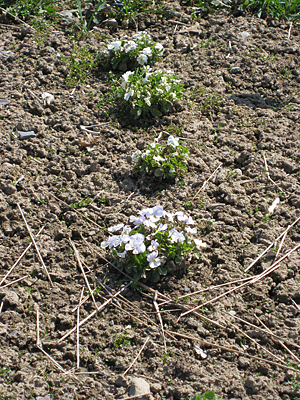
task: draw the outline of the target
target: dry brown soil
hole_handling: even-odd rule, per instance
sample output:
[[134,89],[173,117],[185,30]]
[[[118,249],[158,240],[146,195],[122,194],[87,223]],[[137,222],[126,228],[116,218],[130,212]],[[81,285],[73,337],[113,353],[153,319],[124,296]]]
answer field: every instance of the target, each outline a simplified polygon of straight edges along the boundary
[[[279,268],[262,280],[240,288],[177,321],[182,310],[193,308],[240,284],[233,284],[190,295],[194,291],[255,275],[268,268],[274,261],[280,240],[246,274],[244,269],[300,216],[300,133],[300,31],[294,25],[288,38],[290,23],[261,20],[251,16],[237,17],[221,12],[200,20],[198,26],[188,33],[183,32],[187,26],[173,23],[196,24],[191,19],[191,10],[174,3],[175,14],[169,17],[153,15],[138,20],[140,30],[146,30],[167,49],[159,66],[172,69],[185,86],[183,99],[169,116],[129,122],[111,115],[109,102],[110,84],[107,72],[91,71],[85,82],[72,86],[66,85],[67,63],[60,60],[86,45],[93,55],[106,43],[125,34],[135,34],[134,26],[116,31],[104,27],[76,42],[65,31],[72,28],[66,23],[41,33],[0,26],[1,97],[11,103],[0,108],[0,277],[1,281],[31,241],[18,204],[34,234],[44,225],[43,233],[36,237],[37,245],[53,283],[52,287],[33,245],[0,287],[0,399],[121,399],[130,396],[129,387],[134,376],[149,382],[152,399],[188,399],[196,392],[212,390],[223,399],[300,399],[297,367],[299,360],[300,253],[296,250],[279,264]],[[99,243],[107,237],[106,227],[124,221],[143,208],[158,204],[170,211],[183,210],[195,219],[200,237],[209,245],[200,253],[200,259],[188,260],[184,269],[162,278],[158,284],[146,283],[149,287],[129,286],[80,327],[80,368],[76,370],[76,332],[59,341],[76,324],[81,288],[86,285],[69,240],[76,245],[91,288],[98,288],[94,296],[98,307],[130,281],[101,258],[106,256]],[[161,132],[181,137],[191,152],[186,178],[177,184],[161,182],[134,172],[130,154],[144,148]],[[299,243],[300,227],[296,223],[288,232],[278,255],[277,260]],[[166,333],[166,353],[159,321],[153,304],[155,290],[158,290],[158,304],[169,298],[175,301],[160,307],[164,330],[174,332],[173,337]],[[92,142],[80,126],[111,122],[101,127],[96,142]],[[67,373],[63,372],[36,344],[37,309],[42,347]],[[80,310],[81,321],[96,309],[89,297]],[[40,102],[43,92],[50,92],[56,98],[49,107]],[[17,131],[35,131],[36,137],[21,140]],[[194,195],[220,164],[220,168],[194,200]],[[130,370],[122,376],[149,337],[149,341]],[[278,196],[280,201],[272,215],[268,215],[268,208]],[[251,35],[246,40],[239,34],[245,31]],[[286,340],[285,346],[272,333]],[[19,282],[4,286],[23,276]],[[201,356],[199,347],[208,355]],[[254,326],[234,318],[241,318]]]

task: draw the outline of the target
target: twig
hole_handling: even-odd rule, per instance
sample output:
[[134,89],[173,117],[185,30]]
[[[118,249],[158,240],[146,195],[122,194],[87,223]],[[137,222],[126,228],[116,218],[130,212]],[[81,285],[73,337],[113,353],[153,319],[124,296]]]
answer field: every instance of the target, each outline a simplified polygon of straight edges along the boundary
[[53,283],[49,274],[47,268],[45,264],[38,248],[34,237],[29,226],[28,225],[25,217],[19,204],[17,202],[17,205],[18,207],[25,224],[32,241],[34,245],[39,258],[41,263],[45,270],[49,281],[52,287],[54,287]]
[[292,26],[293,24],[291,20],[289,29],[288,34],[288,38],[286,39],[290,40]]
[[1,7],[0,6],[0,10],[4,12],[4,14],[8,14],[10,15],[16,20],[33,30],[35,33],[35,29],[19,18],[13,14]]
[[24,275],[26,276],[22,276],[22,277],[15,280],[6,284],[6,285],[1,286],[1,289],[4,288],[8,287],[20,281],[24,280],[24,279],[29,277],[29,275]]
[[165,353],[167,353],[166,339],[165,339],[163,323],[159,308],[157,302],[157,296],[158,292],[156,290],[155,293],[153,301],[154,306],[157,313],[157,316],[159,320],[161,327],[163,339],[164,345]]
[[246,272],[256,264],[259,259],[263,257],[263,255],[267,253],[275,244],[275,243],[283,237],[295,224],[299,222],[300,218],[299,216],[292,224],[288,226],[284,232],[280,235],[264,250],[262,254],[257,257],[244,271],[245,272]]
[[[80,321],[79,327],[80,325],[80,327],[91,318],[98,312],[99,312],[104,308],[115,298],[130,285],[132,284],[132,281],[130,281],[130,282],[115,294],[109,299],[104,302],[99,308],[95,310],[84,319],[85,320]],[[60,343],[76,330],[77,326],[77,325],[74,327],[67,333],[61,338],[58,341],[58,343]]]
[[298,372],[298,370],[294,368],[284,365],[278,363],[273,361],[270,361],[266,359],[250,355],[244,352],[230,348],[212,343],[200,338],[193,337],[181,334],[176,332],[170,331],[166,331],[166,333],[170,333],[174,335],[174,336],[178,336],[188,340],[191,340],[200,342],[208,346],[218,348],[225,351],[232,352],[238,354],[260,361],[268,363],[272,365],[277,366],[284,369]]
[[93,293],[93,291],[90,286],[89,282],[87,278],[83,267],[81,262],[79,253],[74,243],[70,238],[69,241],[71,244],[79,266],[84,277],[84,279],[85,281],[91,296],[92,296],[93,301],[96,308],[97,310],[98,308],[98,307],[95,300]]
[[277,185],[275,181],[274,182],[270,176],[268,167],[264,152],[262,152],[264,160],[265,167],[268,179],[281,191],[279,192],[284,192],[284,190],[283,190]]
[[23,28],[22,27],[13,25],[1,24],[0,23],[0,27],[6,28],[15,29],[19,30]]
[[[300,359],[284,344],[281,340],[278,340],[278,341],[285,350],[299,363],[300,363]],[[270,333],[272,333],[272,331],[260,320],[256,314],[254,314],[255,318],[259,321],[258,322],[262,324],[266,330]]]
[[133,361],[123,374],[124,377],[129,370],[130,370],[137,360],[145,347],[148,342],[150,338],[149,336],[148,336],[145,341],[143,345],[139,351],[137,355]]
[[80,129],[84,131],[95,135],[99,135],[100,133],[101,132],[93,131],[87,128],[89,128],[96,127],[106,125],[112,123],[110,122],[104,122],[106,123],[102,123],[88,126],[80,125]]
[[79,337],[79,333],[80,315],[80,305],[82,298],[84,290],[84,287],[82,287],[79,303],[77,310],[77,369],[79,369],[80,365],[80,348]]
[[[0,287],[2,284],[11,273],[14,269],[20,262],[30,248],[31,248],[32,244],[33,243],[30,243],[18,259],[10,269],[1,281],[0,283]],[[45,227],[45,226],[41,228],[37,234],[37,236],[42,233],[42,232]]]
[[204,183],[200,188],[192,199],[193,200],[197,197],[201,190],[204,189],[207,184],[210,180],[216,173],[221,166],[222,164],[221,162],[218,167],[216,169]]

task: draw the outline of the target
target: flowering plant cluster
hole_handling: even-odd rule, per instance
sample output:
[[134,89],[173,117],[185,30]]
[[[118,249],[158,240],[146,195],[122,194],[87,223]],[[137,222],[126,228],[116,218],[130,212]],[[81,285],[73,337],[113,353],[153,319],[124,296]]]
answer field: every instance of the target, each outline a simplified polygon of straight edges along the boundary
[[117,86],[117,95],[120,99],[122,104],[129,107],[132,114],[137,118],[143,114],[146,115],[152,114],[154,116],[159,116],[170,111],[170,107],[173,102],[181,98],[183,86],[170,70],[157,70],[152,72],[152,68],[145,66],[133,71],[128,71],[121,76],[121,85]]
[[185,173],[187,168],[187,160],[189,156],[189,150],[180,144],[179,139],[172,136],[169,136],[167,143],[162,144],[155,142],[148,145],[145,151],[142,152],[138,150],[132,155],[132,159],[135,163],[136,168],[149,174],[153,174],[157,177],[161,177],[165,178],[172,177],[178,177]]
[[107,45],[105,50],[98,55],[98,63],[100,63],[107,68],[118,69],[126,70],[129,68],[134,68],[148,64],[151,65],[155,63],[163,54],[164,50],[162,44],[154,42],[151,37],[147,32],[139,32],[129,40],[122,39],[114,41]]
[[180,264],[186,254],[193,253],[198,256],[198,250],[202,247],[206,247],[206,244],[200,240],[192,237],[197,233],[197,228],[193,227],[195,223],[193,219],[180,211],[173,214],[164,210],[160,205],[150,208],[144,209],[139,212],[139,216],[131,216],[130,219],[131,226],[121,223],[107,229],[113,234],[106,240],[101,243],[102,249],[109,249],[115,257],[119,268],[124,268],[126,272],[132,274],[136,282],[141,278],[149,279],[155,283],[160,279],[160,275],[165,275],[176,268],[176,264]]

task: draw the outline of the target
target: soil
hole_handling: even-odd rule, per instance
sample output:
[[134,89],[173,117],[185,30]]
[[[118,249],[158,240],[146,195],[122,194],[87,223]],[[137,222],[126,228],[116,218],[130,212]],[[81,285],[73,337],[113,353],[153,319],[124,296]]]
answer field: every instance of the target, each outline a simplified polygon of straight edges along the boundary
[[[299,391],[300,253],[296,250],[283,260],[274,272],[256,283],[246,285],[179,319],[181,313],[218,296],[241,283],[213,288],[195,295],[190,293],[259,274],[274,262],[281,239],[246,273],[245,269],[300,216],[300,32],[297,26],[284,22],[262,20],[252,16],[234,16],[223,11],[194,22],[191,17],[192,9],[174,2],[172,16],[153,14],[137,19],[139,30],[146,30],[166,48],[163,60],[156,67],[172,69],[184,83],[184,96],[170,115],[128,122],[106,101],[111,91],[108,72],[91,70],[84,81],[72,86],[66,84],[68,56],[84,46],[95,56],[105,41],[136,33],[134,24],[116,29],[103,26],[78,40],[71,39],[69,32],[73,23],[66,22],[35,32],[12,23],[2,16],[1,23],[12,24],[10,28],[2,25],[0,41],[1,97],[11,102],[1,106],[0,194],[0,280],[4,277],[31,241],[21,210],[36,239],[37,246],[49,273],[49,278],[35,248],[31,247],[11,273],[0,285],[0,399],[121,399],[134,395],[133,378],[141,378],[152,399],[189,399],[197,392],[212,390],[223,399],[300,399]],[[104,260],[112,261],[100,247],[108,226],[126,221],[140,210],[159,204],[172,212],[182,210],[195,219],[200,238],[206,242],[199,259],[187,260],[184,268],[162,278],[159,282],[128,286],[129,279]],[[191,153],[187,175],[179,182],[165,182],[136,173],[130,154],[152,142],[162,131],[162,141],[170,134],[181,137]],[[105,305],[80,327],[80,367],[77,369],[76,330],[60,341],[76,324],[81,289],[86,283],[71,245],[70,239],[77,249],[88,280],[98,306]],[[288,231],[278,255],[278,260],[300,242],[299,222]],[[158,305],[167,298],[175,301],[159,307],[165,332],[166,350],[154,302],[155,290]],[[90,296],[80,308],[80,322],[96,309]],[[97,128],[98,135],[89,135],[79,127],[109,122]],[[44,91],[54,95],[54,102],[47,104],[41,101]],[[34,137],[21,139],[17,131],[34,132]],[[280,201],[272,215],[267,211],[277,197]],[[37,311],[39,311],[39,332],[41,345],[37,346]],[[124,374],[142,348],[140,355],[129,371]],[[249,32],[249,38],[242,37],[241,32]],[[286,340],[285,345],[273,333]],[[194,28],[186,33],[189,24]]]

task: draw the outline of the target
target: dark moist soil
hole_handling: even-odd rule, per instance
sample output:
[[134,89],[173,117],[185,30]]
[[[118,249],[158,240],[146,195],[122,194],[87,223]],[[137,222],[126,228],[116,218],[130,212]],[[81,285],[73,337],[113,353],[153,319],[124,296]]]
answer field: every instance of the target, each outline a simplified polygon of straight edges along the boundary
[[[110,84],[107,72],[91,71],[85,82],[69,86],[65,82],[68,64],[61,60],[85,45],[96,55],[103,44],[124,35],[134,35],[135,29],[113,31],[103,27],[76,42],[64,33],[71,26],[47,27],[45,31],[33,33],[25,29],[0,27],[1,97],[10,101],[9,105],[1,106],[0,137],[0,268],[1,280],[30,243],[28,231],[18,208],[19,203],[32,232],[46,226],[36,243],[54,284],[52,288],[33,246],[1,286],[25,276],[21,281],[0,290],[1,315],[0,320],[0,399],[120,399],[136,393],[130,387],[133,378],[140,378],[150,384],[151,399],[188,399],[197,392],[212,390],[223,399],[300,399],[297,369],[299,358],[300,255],[296,250],[281,263],[277,270],[262,281],[241,288],[177,321],[183,308],[189,309],[223,293],[234,285],[209,290],[201,294],[189,296],[194,291],[257,274],[272,264],[276,253],[273,247],[246,275],[244,270],[279,235],[300,216],[300,136],[299,131],[300,105],[300,29],[293,25],[288,41],[290,23],[261,20],[251,16],[237,18],[222,12],[201,20],[196,27],[191,18],[191,10],[173,2],[173,19],[152,15],[138,21],[140,30],[146,30],[166,48],[163,61],[156,66],[174,70],[185,86],[183,99],[168,116],[128,123],[116,114],[114,119],[106,112],[112,106],[104,100],[110,96]],[[76,307],[85,282],[69,240],[76,245],[91,287],[99,287],[95,296],[98,307],[128,283],[128,279],[103,260],[104,252],[99,245],[107,236],[104,229],[119,222],[127,222],[129,216],[158,203],[171,212],[182,210],[195,219],[200,238],[209,245],[200,252],[200,259],[187,261],[185,268],[163,278],[158,284],[146,283],[149,288],[129,287],[80,328],[80,369],[73,374],[76,363],[76,332],[58,342],[77,323]],[[161,132],[181,137],[191,152],[187,176],[178,183],[164,183],[134,172],[130,154],[145,147]],[[183,296],[177,303],[160,307],[164,329],[239,351],[234,353],[183,337],[166,335],[167,353],[153,302],[154,290],[158,290],[158,303]],[[298,245],[300,237],[300,226],[296,224],[286,236],[278,258]],[[237,320],[234,315],[289,340],[288,350],[269,334]],[[41,347],[69,374],[64,374],[36,345],[36,326],[38,309]],[[98,136],[88,136],[79,126],[103,123],[111,123],[100,127]],[[80,309],[80,321],[96,310],[90,297]],[[48,106],[38,102],[43,92],[50,92],[56,99]],[[15,130],[35,131],[36,137],[21,140]],[[149,341],[132,368],[122,377],[139,352],[149,335]],[[220,164],[220,168],[195,199],[194,195]],[[281,202],[268,217],[268,208],[278,196]],[[279,358],[292,367],[288,369],[266,362],[280,363]],[[174,20],[195,27],[187,34],[185,25],[175,24]],[[246,40],[239,34],[245,31],[251,35]],[[269,178],[266,172],[264,155],[268,166]]]

